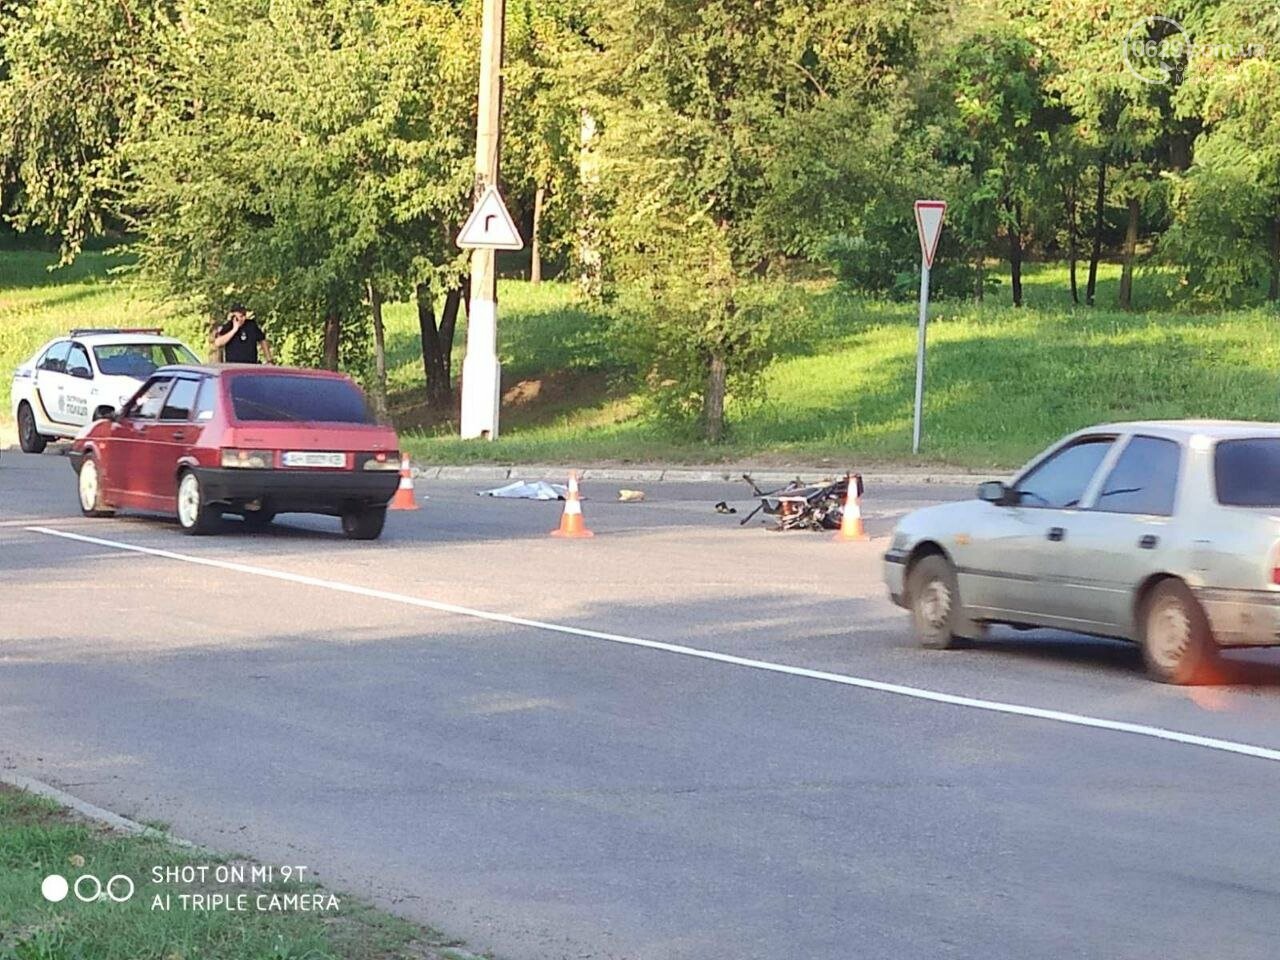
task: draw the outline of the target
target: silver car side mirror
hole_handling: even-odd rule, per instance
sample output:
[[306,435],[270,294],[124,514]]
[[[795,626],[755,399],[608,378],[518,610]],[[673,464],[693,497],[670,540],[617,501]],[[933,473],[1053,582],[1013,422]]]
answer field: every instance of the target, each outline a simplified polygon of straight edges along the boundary
[[1002,506],[1012,504],[1014,500],[1013,491],[1001,481],[988,481],[982,483],[978,486],[977,495],[980,500]]

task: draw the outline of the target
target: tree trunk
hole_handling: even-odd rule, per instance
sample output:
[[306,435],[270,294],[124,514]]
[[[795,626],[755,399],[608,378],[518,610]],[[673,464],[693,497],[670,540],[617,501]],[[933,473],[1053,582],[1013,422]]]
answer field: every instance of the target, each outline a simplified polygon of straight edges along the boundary
[[705,439],[712,443],[718,443],[722,439],[724,424],[724,407],[727,379],[727,366],[723,352],[716,351],[709,356],[707,381],[703,409],[703,422]]
[[1077,276],[1078,243],[1077,228],[1076,193],[1074,183],[1066,193],[1066,204],[1068,239],[1069,276],[1071,297],[1074,304],[1079,304]]
[[1135,256],[1139,222],[1140,204],[1136,198],[1130,198],[1128,202],[1128,221],[1124,246],[1122,275],[1120,283],[1119,298],[1119,306],[1124,309],[1131,309],[1132,299],[1133,264]]
[[1009,255],[1011,270],[1011,284],[1013,303],[1015,307],[1023,306],[1022,266],[1023,252],[1021,240],[1021,210],[1020,205],[1006,200],[1006,209],[1010,215],[1010,219],[1007,229],[1009,241]]
[[208,362],[211,364],[219,364],[223,362],[224,352],[223,348],[215,346],[215,341],[219,330],[223,322],[221,318],[215,316],[211,321],[209,329],[208,344]]
[[542,266],[539,239],[541,219],[546,190],[542,185],[536,189],[533,215],[531,253],[531,265],[530,282],[538,285],[542,280]]
[[341,326],[339,315],[335,312],[331,312],[325,317],[324,338],[324,360],[325,368],[332,371],[337,371],[339,367],[339,349]]
[[380,418],[386,418],[388,413],[387,398],[387,380],[384,324],[383,319],[381,294],[371,279],[367,287],[372,316],[376,373],[373,392],[373,400],[376,411]]
[[451,404],[451,390],[446,358],[436,321],[432,291],[429,284],[421,283],[415,287],[415,293],[419,323],[428,405],[439,411],[449,411]]
[[458,315],[463,300],[464,290],[468,289],[470,284],[469,277],[464,277],[460,286],[451,288],[447,292],[439,327],[439,337],[447,401],[452,402],[452,353]]
[[1097,271],[1101,253],[1102,236],[1104,225],[1106,178],[1106,162],[1099,162],[1098,176],[1094,215],[1095,219],[1093,240],[1086,291],[1086,305],[1093,306],[1095,298]]
[[975,262],[975,275],[974,298],[975,302],[983,302],[985,293],[984,274],[984,260],[980,255]]
[[1271,252],[1272,256],[1268,297],[1268,301],[1275,302],[1280,299],[1280,217],[1275,217],[1272,224],[1272,247]]

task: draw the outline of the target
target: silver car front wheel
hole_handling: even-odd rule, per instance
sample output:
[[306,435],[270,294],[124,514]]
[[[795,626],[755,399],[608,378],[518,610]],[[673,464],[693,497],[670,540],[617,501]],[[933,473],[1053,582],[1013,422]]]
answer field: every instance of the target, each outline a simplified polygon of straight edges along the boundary
[[908,578],[908,591],[915,633],[921,645],[933,649],[946,649],[963,645],[963,640],[954,634],[960,619],[960,598],[955,572],[950,562],[942,555],[924,557],[913,566]]

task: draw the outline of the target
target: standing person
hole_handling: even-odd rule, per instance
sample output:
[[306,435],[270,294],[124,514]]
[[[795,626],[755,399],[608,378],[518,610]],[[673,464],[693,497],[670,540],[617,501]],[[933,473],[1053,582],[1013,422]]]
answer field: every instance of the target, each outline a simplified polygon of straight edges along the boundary
[[271,346],[260,326],[243,305],[237,304],[230,309],[227,321],[220,327],[214,340],[214,347],[223,350],[225,362],[259,364],[259,343],[262,343],[262,352],[267,363],[273,363],[273,359]]

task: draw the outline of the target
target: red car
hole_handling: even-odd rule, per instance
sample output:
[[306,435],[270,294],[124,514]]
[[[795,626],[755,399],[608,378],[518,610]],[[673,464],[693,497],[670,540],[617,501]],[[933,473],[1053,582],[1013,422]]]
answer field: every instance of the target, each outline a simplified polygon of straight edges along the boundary
[[82,511],[88,516],[107,516],[120,507],[176,515],[183,530],[192,534],[209,533],[225,514],[238,514],[248,523],[266,525],[280,512],[301,512],[340,516],[345,534],[351,539],[376,539],[383,529],[387,505],[399,483],[398,439],[393,429],[377,424],[360,389],[345,375],[322,371],[248,365],[203,366],[175,365],[159,368],[118,412],[91,425],[74,440],[70,454],[77,476]]

